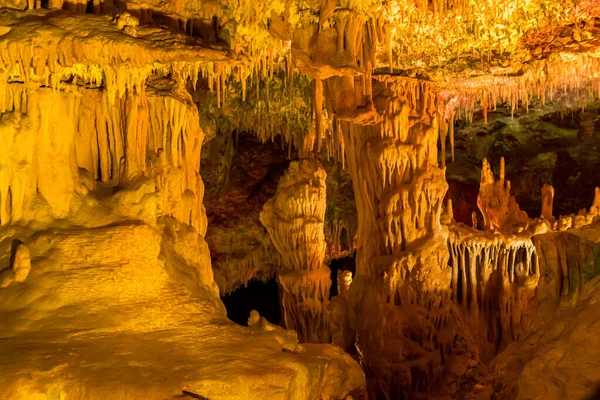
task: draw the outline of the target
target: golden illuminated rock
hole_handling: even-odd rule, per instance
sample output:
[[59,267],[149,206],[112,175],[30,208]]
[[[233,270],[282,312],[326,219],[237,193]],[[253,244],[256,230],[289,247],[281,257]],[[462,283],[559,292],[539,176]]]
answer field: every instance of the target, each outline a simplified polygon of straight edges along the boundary
[[302,342],[329,342],[328,317],[326,311],[329,300],[329,290],[331,283],[329,268],[323,264],[325,254],[324,221],[326,202],[325,172],[316,160],[304,159],[290,164],[289,168],[280,180],[274,197],[266,203],[260,217],[261,221],[269,233],[273,242],[283,259],[283,268],[276,273],[281,292],[281,306],[284,324],[287,328],[297,331]]
[[[562,178],[570,183],[580,163],[562,155],[562,143],[550,129],[527,152],[540,152],[548,144],[555,169],[551,184],[541,187],[541,219],[529,219],[512,195],[502,159],[498,180],[484,158],[477,202],[483,222],[468,203],[465,213],[469,227],[456,222],[445,173],[448,162],[483,158],[465,147],[461,120],[487,119],[501,105],[509,115],[551,102],[568,110],[585,108],[600,96],[600,3],[595,0],[443,0],[175,1],[139,0],[0,0],[0,333],[0,397],[10,399],[57,398],[362,399],[367,374],[370,397],[388,399],[479,396],[584,396],[595,382],[564,349],[579,355],[592,378],[598,366],[571,341],[595,343],[586,324],[556,312],[557,305],[574,308],[573,314],[594,321],[600,210],[600,188],[589,208],[556,217]],[[225,262],[209,250],[201,164],[202,145],[218,135],[236,137],[242,131],[278,145],[292,162],[273,193],[256,184],[261,215],[248,223],[252,244]],[[265,279],[276,270],[285,330],[252,311],[246,329],[227,320],[218,287],[227,293],[255,278]],[[324,165],[336,162],[351,175],[356,209],[351,217],[329,206]],[[338,296],[329,300],[331,277],[325,261],[357,249],[356,274],[338,270]],[[521,162],[511,143],[501,142],[485,155]],[[576,139],[593,143],[595,119],[585,117]],[[490,360],[506,348],[506,358],[491,368],[494,381],[482,376]],[[491,143],[495,139],[493,126],[480,136]],[[590,145],[585,158],[593,161],[597,150]],[[242,237],[215,234],[215,242]],[[547,375],[548,365],[568,374]],[[216,222],[235,230],[237,221]],[[220,265],[216,286],[212,261]],[[364,370],[346,352],[355,352]]]
[[542,217],[549,220],[553,219],[553,208],[554,188],[550,185],[545,184],[541,190],[542,204],[542,208],[541,215]]
[[204,139],[198,108],[188,91],[203,77],[223,83],[214,70],[215,64],[229,59],[229,52],[221,46],[207,47],[203,42],[162,28],[147,26],[121,13],[116,19],[41,10],[25,12],[1,10],[1,18],[6,29],[0,39],[5,50],[0,67],[0,142],[3,146],[0,158],[0,318],[6,345],[0,346],[0,397],[8,399],[61,398],[132,398],[163,399],[187,394],[209,398],[246,399],[258,398],[309,399],[359,397],[364,390],[364,374],[356,362],[331,345],[307,345],[302,353],[288,353],[288,343],[270,329],[255,331],[228,322],[213,276],[209,249],[204,237],[208,225],[203,204],[204,186],[200,174],[200,154]]
[[489,163],[485,158],[483,162],[481,175],[480,192],[477,200],[477,204],[483,216],[485,228],[494,230],[506,228],[510,229],[514,226],[520,224],[526,224],[529,219],[525,212],[521,211],[513,196],[510,193],[510,181],[505,180],[505,169],[504,158],[502,158],[500,164],[500,172],[498,180],[495,179]]

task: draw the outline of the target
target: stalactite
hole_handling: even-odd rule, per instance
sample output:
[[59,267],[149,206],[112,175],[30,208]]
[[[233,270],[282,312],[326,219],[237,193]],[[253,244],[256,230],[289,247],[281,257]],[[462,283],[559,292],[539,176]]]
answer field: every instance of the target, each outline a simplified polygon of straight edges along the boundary
[[485,77],[462,80],[458,79],[443,87],[441,94],[442,98],[446,99],[443,110],[445,116],[454,115],[471,119],[474,111],[481,104],[490,107],[494,107],[498,104],[507,103],[514,113],[521,104],[527,106],[532,99],[537,99],[544,103],[546,99],[552,99],[558,94],[565,92],[580,93],[579,98],[572,99],[584,105],[600,95],[600,80],[594,72],[599,68],[600,64],[599,60],[587,54],[572,55],[562,54],[552,58],[533,61],[527,64],[527,67],[520,76],[506,76],[502,74],[491,74]]
[[[0,137],[2,151],[0,157],[0,224],[4,225],[34,218],[29,200],[35,198],[39,194],[48,206],[50,215],[57,218],[68,216],[74,195],[74,189],[77,178],[77,170],[74,161],[74,142],[76,135],[79,100],[77,95],[63,93],[56,93],[49,89],[38,89],[31,93],[15,84],[5,91],[11,93],[9,102],[5,103],[7,110],[14,110],[3,115]],[[60,135],[55,134],[60,131]]]
[[[204,188],[199,174],[201,145],[203,134],[199,126],[197,109],[189,104],[170,97],[149,96],[145,90],[128,90],[121,96],[113,98],[109,89],[61,91],[44,88],[25,90],[21,84],[0,85],[5,93],[3,106],[13,122],[5,124],[3,129],[13,131],[26,122],[33,130],[19,128],[20,134],[38,144],[30,147],[19,144],[19,148],[27,149],[28,154],[15,150],[14,155],[0,162],[0,224],[31,218],[24,207],[24,199],[38,192],[49,206],[53,217],[64,217],[71,212],[79,179],[78,169],[87,171],[93,179],[114,187],[122,187],[144,175],[156,180],[162,213],[194,227],[202,236],[207,228],[201,200]],[[8,133],[3,136],[7,150],[17,145]],[[64,165],[55,163],[53,168],[42,167],[56,159],[67,160]],[[171,176],[168,186],[163,185],[165,172]],[[62,111],[60,116],[55,115],[59,107]],[[61,135],[54,134],[60,128]]]
[[287,328],[297,331],[301,342],[329,342],[330,336],[326,309],[329,302],[329,290],[331,283],[329,268],[323,265],[326,243],[324,239],[324,221],[326,202],[325,171],[316,160],[304,159],[290,164],[289,168],[280,180],[274,197],[266,203],[260,215],[261,221],[266,228],[276,248],[282,256],[284,268],[277,271],[277,280],[282,291],[281,302],[284,322]]
[[[450,264],[453,270],[452,291],[454,300],[468,311],[479,323],[483,336],[491,345],[496,346],[501,341],[503,346],[514,340],[518,340],[521,333],[532,323],[533,299],[540,275],[538,256],[532,238],[537,231],[533,229],[513,234],[495,234],[468,228],[463,225],[451,225],[448,245],[450,249]],[[458,283],[457,276],[469,277]],[[460,287],[462,292],[456,290]],[[498,325],[501,330],[497,330]]]

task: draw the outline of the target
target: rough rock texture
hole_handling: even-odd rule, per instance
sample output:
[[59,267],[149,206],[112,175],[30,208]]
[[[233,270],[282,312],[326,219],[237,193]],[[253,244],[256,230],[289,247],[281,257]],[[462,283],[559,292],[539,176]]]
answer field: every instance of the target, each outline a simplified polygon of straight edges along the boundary
[[204,135],[198,109],[188,89],[201,80],[210,86],[216,79],[215,62],[227,60],[228,51],[161,27],[138,26],[135,18],[122,15],[113,23],[109,18],[39,10],[26,13],[2,10],[5,27],[0,38],[4,50],[0,68],[1,140],[4,146],[0,160],[0,316],[2,336],[0,350],[0,397],[14,399],[49,398],[137,398],[162,399],[180,395],[216,399],[246,399],[257,398],[306,399],[361,397],[364,391],[364,375],[357,363],[339,349],[329,345],[307,346],[302,353],[283,352],[283,347],[271,333],[239,327],[227,320],[213,276],[205,234],[208,225],[203,204],[204,186],[199,172]]
[[577,305],[557,312],[551,316],[542,314],[532,333],[523,340],[507,348],[494,363],[494,377],[493,386],[495,399],[563,399],[567,398],[580,399],[594,399],[598,397],[599,345],[597,331],[600,324],[598,320],[600,293],[596,283],[586,291]]
[[[555,191],[553,212],[555,216],[572,213],[590,205],[594,194],[592,188],[600,185],[600,179],[594,172],[600,162],[596,149],[600,146],[600,136],[594,133],[600,129],[600,116],[596,102],[585,108],[585,112],[561,101],[556,104],[532,104],[528,112],[524,110],[517,111],[512,119],[509,108],[501,107],[488,114],[488,120],[486,125],[481,114],[476,114],[472,122],[458,121],[455,131],[455,162],[447,164],[447,177],[450,187],[450,195],[454,203],[456,220],[470,224],[470,212],[478,210],[472,193],[477,191],[480,179],[480,167],[484,158],[488,159],[498,177],[501,156],[505,158],[505,178],[511,182],[511,192],[522,210],[532,217],[541,215],[541,191],[544,184],[552,185]],[[592,134],[581,135],[582,130]]]
[[34,232],[20,228],[3,228],[0,243],[3,265],[7,265],[13,237],[19,237],[27,244],[32,256],[32,272],[24,282],[2,289],[0,299],[3,343],[0,347],[0,397],[10,399],[53,398],[131,398],[164,399],[187,392],[213,399],[299,399],[342,398],[363,384],[364,378],[358,366],[338,349],[327,346],[306,347],[303,353],[282,352],[282,346],[267,332],[252,332],[227,320],[222,305],[206,287],[196,284],[190,288],[180,284],[191,270],[182,258],[161,246],[161,233],[148,226],[131,222],[113,226],[88,229]]
[[[348,293],[348,314],[351,327],[356,332],[356,347],[368,378],[370,395],[391,399],[411,398],[426,393],[443,373],[447,359],[457,343],[463,341],[461,319],[450,298],[452,273],[448,265],[447,230],[440,223],[442,204],[447,188],[443,172],[438,166],[438,124],[435,97],[428,86],[409,80],[373,81],[375,96],[373,101],[382,121],[377,124],[342,123],[349,170],[353,179],[358,215],[358,240],[356,276]],[[469,359],[469,343],[464,351]]]
[[324,239],[324,222],[326,203],[326,173],[317,160],[303,159],[291,163],[289,168],[280,179],[274,197],[265,204],[259,218],[267,230],[275,246],[281,255],[283,262],[281,267],[277,269],[277,278],[281,291],[280,295],[284,326],[297,331],[302,342],[329,342],[330,336],[326,311],[329,301],[329,294],[331,283],[329,268],[324,265],[326,243]]

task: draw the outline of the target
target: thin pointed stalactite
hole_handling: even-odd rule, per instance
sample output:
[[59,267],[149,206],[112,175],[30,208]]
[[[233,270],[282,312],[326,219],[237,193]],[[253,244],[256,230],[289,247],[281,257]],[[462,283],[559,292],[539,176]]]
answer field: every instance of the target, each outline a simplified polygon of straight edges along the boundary
[[[462,225],[451,225],[448,244],[451,256],[453,300],[471,314],[477,322],[484,338],[492,345],[504,347],[513,340],[518,340],[521,334],[528,329],[533,317],[535,291],[540,277],[539,261],[532,238],[532,231],[510,234],[497,234],[475,230]],[[462,282],[457,281],[462,276]],[[461,292],[456,291],[460,286]]]

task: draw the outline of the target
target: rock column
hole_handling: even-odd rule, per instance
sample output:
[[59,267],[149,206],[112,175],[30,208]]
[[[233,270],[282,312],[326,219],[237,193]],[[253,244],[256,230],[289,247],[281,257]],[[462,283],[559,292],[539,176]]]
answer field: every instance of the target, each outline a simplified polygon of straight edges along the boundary
[[326,204],[326,172],[316,160],[305,159],[291,163],[289,168],[280,180],[274,197],[266,203],[260,215],[260,220],[266,228],[275,246],[282,256],[284,266],[276,273],[281,292],[280,298],[285,328],[297,331],[300,342],[329,342],[329,333],[326,309],[329,302],[329,292],[331,284],[329,268],[323,264],[326,246],[324,238],[324,220]]
[[357,351],[369,379],[370,396],[386,398],[409,398],[428,391],[432,382],[440,375],[446,357],[450,351],[458,327],[451,301],[451,270],[448,266],[447,230],[440,222],[443,200],[448,187],[443,170],[438,167],[437,137],[438,133],[437,96],[429,85],[415,80],[389,80],[385,82],[373,81],[373,101],[380,118],[376,124],[364,125],[359,121],[341,122],[349,169],[353,179],[358,215],[357,275],[348,294],[350,322],[356,333]]

